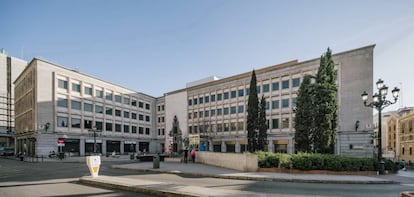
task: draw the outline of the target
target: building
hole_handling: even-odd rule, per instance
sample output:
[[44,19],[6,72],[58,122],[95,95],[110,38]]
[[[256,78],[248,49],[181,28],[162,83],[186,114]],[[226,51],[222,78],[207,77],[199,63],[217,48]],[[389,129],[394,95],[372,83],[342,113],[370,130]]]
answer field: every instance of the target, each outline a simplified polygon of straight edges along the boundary
[[[164,95],[165,112],[160,114],[165,118],[165,125],[160,124],[167,132],[172,131],[175,120],[178,120],[182,134],[186,138],[197,148],[206,147],[209,151],[222,152],[242,152],[247,149],[246,124],[247,105],[251,72],[247,72],[229,77],[210,81],[203,83],[190,83],[195,85],[167,93]],[[372,126],[373,122],[372,109],[364,107],[360,97],[363,91],[372,92],[373,78],[373,50],[375,45],[368,46],[340,53],[334,54],[333,58],[336,65],[338,90],[339,121],[336,150],[337,154],[364,157],[369,157],[373,155],[372,133]],[[274,152],[294,153],[294,114],[292,109],[295,104],[298,89],[304,76],[308,74],[315,75],[319,66],[319,58],[302,62],[296,60],[256,70],[257,81],[259,97],[264,96],[267,101],[266,105],[268,109],[266,113],[269,127],[268,134],[268,150]],[[172,146],[176,146],[174,141],[166,141],[166,147],[170,142]]]
[[14,115],[14,86],[13,82],[20,74],[27,64],[27,62],[23,60],[13,57],[8,56],[3,48],[0,52],[0,146],[9,147],[14,147],[14,134],[15,130]]
[[405,113],[401,113],[401,115],[398,122],[399,122],[399,139],[400,144],[399,151],[400,155],[399,156],[399,160],[411,161],[412,163],[414,160],[413,148],[414,146],[414,133],[413,128],[414,116],[414,112],[411,108],[411,110],[405,110]]
[[[187,146],[204,150],[219,152],[243,152],[247,150],[246,124],[247,106],[251,71],[224,78],[211,77],[187,84],[185,88],[169,92],[158,98],[134,91],[35,57],[15,81],[16,117],[16,148],[32,156],[46,155],[51,151],[62,151],[75,155],[90,155],[96,148],[99,153],[106,154],[114,151],[121,154],[138,151],[151,153],[164,152],[178,153]],[[336,154],[363,157],[373,156],[372,131],[373,120],[372,109],[364,107],[360,97],[362,91],[373,92],[373,51],[375,44],[333,55],[337,73],[339,115]],[[268,126],[269,124],[267,149],[273,152],[294,153],[294,108],[298,89],[304,76],[316,74],[319,66],[319,58],[301,62],[296,60],[264,68],[256,69],[258,95],[266,98]]]
[[15,81],[15,88],[16,114],[15,118],[16,126],[16,149],[30,156],[48,155],[52,151],[58,152],[62,151],[72,155],[89,155],[95,151],[102,154],[113,153],[122,154],[132,152],[159,152],[164,145],[165,136],[156,132],[156,99],[151,96],[128,89],[79,72],[75,70],[71,70],[45,60],[34,58]]

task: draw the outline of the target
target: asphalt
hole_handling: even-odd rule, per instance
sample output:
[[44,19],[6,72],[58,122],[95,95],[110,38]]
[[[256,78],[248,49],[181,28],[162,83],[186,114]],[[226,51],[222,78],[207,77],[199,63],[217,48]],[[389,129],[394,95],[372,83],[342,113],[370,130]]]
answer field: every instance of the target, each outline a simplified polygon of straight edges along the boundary
[[[105,162],[128,160],[133,163],[118,165],[112,165],[111,167],[117,169],[123,169],[148,172],[153,172],[177,174],[199,177],[206,177],[243,180],[262,181],[289,182],[320,183],[347,184],[383,184],[414,183],[414,171],[401,171],[396,174],[363,176],[359,175],[336,175],[314,174],[266,173],[268,172],[246,172],[198,163],[162,162],[159,163],[159,168],[154,168],[153,162],[147,162],[131,161],[129,156],[111,157],[106,157],[102,156],[100,161]],[[214,189],[203,187],[165,182],[161,181],[150,181],[141,179],[110,176],[99,176],[95,177],[89,176],[85,176],[78,179],[83,183],[111,188],[147,193],[162,196],[268,196],[268,194],[262,193],[254,193],[243,191],[220,189],[214,188]],[[43,158],[43,162],[86,162],[86,157],[74,157],[61,160],[57,159]],[[36,159],[27,158],[28,161]]]

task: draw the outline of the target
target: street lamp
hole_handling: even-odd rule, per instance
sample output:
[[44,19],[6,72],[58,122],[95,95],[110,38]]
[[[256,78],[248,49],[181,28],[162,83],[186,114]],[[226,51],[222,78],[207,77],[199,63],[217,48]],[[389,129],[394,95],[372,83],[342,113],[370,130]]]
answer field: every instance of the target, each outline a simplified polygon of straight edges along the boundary
[[92,129],[87,130],[90,132],[93,132],[94,142],[93,150],[94,154],[95,156],[97,152],[97,146],[96,139],[97,133],[96,135],[97,129],[96,131],[96,126],[93,126]]
[[378,91],[378,92],[373,95],[372,98],[372,102],[368,104],[367,103],[368,98],[368,94],[365,90],[361,95],[362,99],[364,103],[364,106],[374,108],[378,110],[378,154],[379,168],[379,172],[380,174],[384,174],[384,162],[382,158],[382,140],[381,142],[382,131],[381,114],[383,109],[388,106],[396,103],[398,98],[400,89],[396,87],[392,90],[392,94],[394,99],[394,101],[385,100],[388,92],[388,87],[384,84],[383,80],[379,79],[376,83]]

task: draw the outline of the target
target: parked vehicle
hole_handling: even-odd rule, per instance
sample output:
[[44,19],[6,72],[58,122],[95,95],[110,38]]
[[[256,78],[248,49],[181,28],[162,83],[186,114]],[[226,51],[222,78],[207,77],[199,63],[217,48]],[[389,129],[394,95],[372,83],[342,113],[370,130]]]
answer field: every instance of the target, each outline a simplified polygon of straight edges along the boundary
[[12,147],[0,147],[0,155],[3,156],[14,156],[14,148]]

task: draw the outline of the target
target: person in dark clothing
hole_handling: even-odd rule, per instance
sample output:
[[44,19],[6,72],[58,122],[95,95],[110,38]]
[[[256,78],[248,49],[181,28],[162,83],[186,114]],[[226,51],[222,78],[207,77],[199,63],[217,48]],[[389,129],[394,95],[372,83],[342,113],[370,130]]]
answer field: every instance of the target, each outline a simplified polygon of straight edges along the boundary
[[188,149],[186,149],[188,148],[184,149],[184,163],[187,163],[188,157]]

